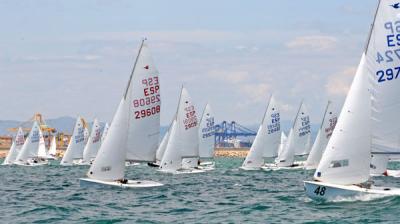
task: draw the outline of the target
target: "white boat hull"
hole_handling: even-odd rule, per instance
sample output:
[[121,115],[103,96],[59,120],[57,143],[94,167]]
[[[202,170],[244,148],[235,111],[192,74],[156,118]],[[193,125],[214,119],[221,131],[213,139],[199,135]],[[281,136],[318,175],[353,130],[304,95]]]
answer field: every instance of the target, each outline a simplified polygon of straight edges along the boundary
[[16,165],[23,166],[30,166],[30,167],[34,166],[38,166],[49,165],[49,161],[45,160],[46,161],[33,162],[33,160],[29,160],[25,162],[17,162],[13,163]]
[[239,167],[240,170],[249,171],[257,171],[261,170],[261,167],[248,167],[243,166]]
[[395,177],[397,177],[395,178],[400,177],[400,170],[386,170],[386,172],[381,174],[371,174],[371,176],[384,176]]
[[132,166],[138,166],[142,164],[140,163],[127,161],[125,162],[125,166],[129,167]]
[[348,199],[353,200],[361,200],[368,196],[382,197],[387,196],[400,196],[400,188],[390,188],[371,186],[371,188],[364,188],[359,186],[353,185],[341,185],[312,181],[304,181],[304,186],[307,196],[314,200],[325,200],[327,201],[344,200]]
[[163,170],[159,169],[158,172],[161,172],[171,174],[177,175],[182,174],[192,174],[203,173],[207,172],[205,170],[197,169],[189,169],[173,170]]
[[80,181],[80,185],[81,187],[94,188],[116,188],[114,187],[121,188],[132,188],[136,189],[145,188],[150,188],[163,186],[163,184],[158,182],[146,180],[130,180],[125,184],[122,183],[117,181],[104,181],[87,178],[80,178],[79,181]]
[[305,165],[305,162],[303,161],[299,162],[294,162],[294,165],[292,166],[278,166],[275,164],[263,164],[265,165],[261,167],[262,170],[269,171],[287,170],[291,170],[304,169]]
[[199,166],[197,167],[198,169],[207,171],[214,170],[215,168],[215,162],[208,161],[206,162],[201,162]]

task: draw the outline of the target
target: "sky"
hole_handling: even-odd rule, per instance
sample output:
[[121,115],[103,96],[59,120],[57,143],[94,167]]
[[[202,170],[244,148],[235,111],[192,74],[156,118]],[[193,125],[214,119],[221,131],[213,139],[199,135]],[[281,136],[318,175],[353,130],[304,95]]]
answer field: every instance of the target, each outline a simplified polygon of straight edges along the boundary
[[0,5],[0,120],[28,120],[36,111],[48,118],[80,115],[91,121],[96,117],[104,122],[111,120],[127,83],[141,39],[145,36],[160,74],[162,102],[161,125],[167,125],[175,112],[181,85],[186,86],[200,112],[208,101],[212,105],[217,121],[234,120],[242,124],[253,125],[261,121],[270,94],[274,94],[281,107],[282,120],[292,120],[302,99],[310,112],[311,122],[317,124],[322,120],[324,108],[328,100],[332,100],[339,110],[342,105],[363,51],[378,0],[336,0],[332,1],[310,0],[218,0],[187,1],[183,0],[110,1],[96,0],[46,0],[29,1],[1,0]]

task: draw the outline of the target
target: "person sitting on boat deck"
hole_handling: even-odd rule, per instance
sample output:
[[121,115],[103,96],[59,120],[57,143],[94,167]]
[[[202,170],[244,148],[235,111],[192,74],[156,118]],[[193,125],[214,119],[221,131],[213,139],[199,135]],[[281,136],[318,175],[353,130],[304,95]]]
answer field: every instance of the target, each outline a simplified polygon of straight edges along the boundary
[[124,179],[120,179],[116,181],[120,183],[123,184],[127,184],[128,183],[128,179],[122,178]]

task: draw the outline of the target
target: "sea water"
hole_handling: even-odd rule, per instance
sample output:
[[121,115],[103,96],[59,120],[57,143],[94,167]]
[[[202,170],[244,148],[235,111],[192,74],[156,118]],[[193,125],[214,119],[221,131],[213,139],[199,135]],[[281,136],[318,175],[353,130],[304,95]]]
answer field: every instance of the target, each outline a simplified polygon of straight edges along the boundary
[[[161,173],[145,165],[127,167],[126,176],[131,179],[145,179],[158,181],[164,183],[163,187],[142,190],[124,189],[88,189],[80,187],[78,179],[85,176],[88,166],[61,167],[56,160],[51,165],[38,167],[0,166],[0,223],[172,223],[330,223],[369,223],[378,222],[399,223],[400,197],[388,197],[375,199],[367,198],[356,201],[328,202],[323,203],[312,201],[305,196],[302,180],[311,178],[312,172],[301,170],[284,170],[267,172],[263,171],[244,171],[237,169],[241,164],[243,159],[237,158],[216,158],[216,170],[201,174],[173,175]],[[380,177],[374,179],[378,185],[400,186],[400,178]],[[400,164],[390,165],[400,169]]]

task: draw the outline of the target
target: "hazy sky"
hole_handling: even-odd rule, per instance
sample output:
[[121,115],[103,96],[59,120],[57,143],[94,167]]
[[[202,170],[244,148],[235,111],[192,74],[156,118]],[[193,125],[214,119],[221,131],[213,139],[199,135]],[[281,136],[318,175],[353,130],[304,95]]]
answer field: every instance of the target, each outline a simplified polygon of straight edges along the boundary
[[191,1],[184,0],[106,1],[73,0],[55,1],[29,1],[1,0],[0,5],[0,99],[1,103],[0,120],[10,119],[27,120],[36,112],[41,112],[47,118],[81,115],[90,120],[96,117],[103,121],[111,119],[127,82],[141,38],[146,36],[160,74],[162,94],[162,125],[168,124],[176,108],[180,86],[185,83],[198,108],[202,110],[206,102],[210,102],[216,114],[217,120],[234,120],[244,124],[255,124],[260,122],[267,102],[268,95],[273,93],[282,106],[283,119],[292,120],[302,97],[310,110],[312,123],[318,123],[322,118],[322,113],[328,98],[341,106],[350,84],[364,47],[377,0],[281,0],[277,1],[261,0],[213,0]]

